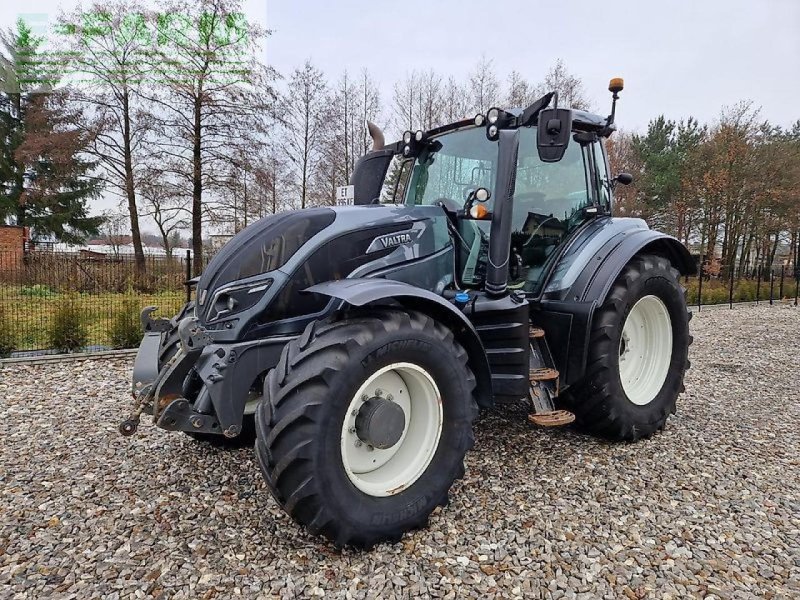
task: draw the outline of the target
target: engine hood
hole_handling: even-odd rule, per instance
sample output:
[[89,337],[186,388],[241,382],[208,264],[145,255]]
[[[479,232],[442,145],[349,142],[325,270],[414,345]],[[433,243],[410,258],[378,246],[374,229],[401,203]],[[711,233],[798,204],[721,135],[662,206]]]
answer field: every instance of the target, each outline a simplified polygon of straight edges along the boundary
[[[314,284],[351,277],[375,276],[402,277],[388,274],[394,265],[412,262],[441,250],[450,244],[445,213],[438,206],[367,205],[317,208],[285,212],[259,220],[232,238],[209,263],[198,283],[196,316],[205,324],[213,324],[218,336],[236,336],[238,331],[305,315],[317,314],[323,307],[318,305],[324,297],[302,292]],[[417,280],[429,272],[445,270],[452,276],[449,262],[414,275]],[[434,288],[445,274],[439,274],[429,286]]]
[[208,293],[233,282],[247,279],[282,267],[306,241],[333,223],[336,214],[331,208],[318,208],[299,211],[289,211],[260,219],[237,234],[212,258],[200,278],[197,289],[199,304],[202,306]]

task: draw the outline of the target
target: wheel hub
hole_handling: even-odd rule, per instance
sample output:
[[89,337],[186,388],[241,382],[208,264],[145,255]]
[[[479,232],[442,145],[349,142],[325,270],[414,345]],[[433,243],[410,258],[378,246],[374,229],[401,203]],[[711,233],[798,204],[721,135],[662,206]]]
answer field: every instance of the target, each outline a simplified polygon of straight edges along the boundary
[[630,310],[625,320],[619,346],[619,374],[623,389],[629,400],[635,405],[642,406],[649,404],[660,391],[667,377],[672,353],[672,327],[669,312],[661,299],[654,295],[648,295],[639,299]]
[[384,398],[374,396],[366,401],[359,410],[355,422],[356,434],[360,440],[369,445],[381,450],[391,448],[401,439],[406,423],[405,413],[401,407],[394,402]]
[[397,362],[386,366],[370,374],[352,398],[343,417],[340,443],[342,463],[349,479],[359,490],[373,497],[384,497],[400,493],[412,485],[423,473],[435,455],[442,430],[443,418],[442,400],[433,377],[422,367],[413,363]]

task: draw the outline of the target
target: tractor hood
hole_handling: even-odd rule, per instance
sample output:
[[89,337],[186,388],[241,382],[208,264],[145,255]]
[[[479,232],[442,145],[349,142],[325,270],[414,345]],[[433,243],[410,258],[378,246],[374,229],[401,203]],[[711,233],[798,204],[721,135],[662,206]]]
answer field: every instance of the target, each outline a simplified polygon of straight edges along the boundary
[[290,211],[262,218],[237,234],[212,258],[200,278],[197,289],[197,296],[200,307],[204,306],[210,293],[223,286],[278,269],[284,265],[306,241],[333,223],[336,213],[327,207],[300,211]]
[[[324,308],[313,303],[322,298],[302,293],[307,287],[326,281],[366,275],[425,257],[442,250],[450,243],[444,211],[436,206],[370,205],[366,206],[340,206],[289,211],[259,220],[232,238],[209,263],[198,282],[196,315],[202,323],[219,330],[219,335],[235,335],[237,329],[315,313]],[[440,272],[430,287],[435,287],[445,274]]]

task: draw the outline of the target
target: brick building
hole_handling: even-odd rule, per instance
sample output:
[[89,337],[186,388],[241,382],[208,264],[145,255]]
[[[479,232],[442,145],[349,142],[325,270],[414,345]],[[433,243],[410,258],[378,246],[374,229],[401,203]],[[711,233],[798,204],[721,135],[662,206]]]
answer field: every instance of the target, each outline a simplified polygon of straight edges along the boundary
[[21,267],[23,259],[24,249],[26,234],[25,228],[16,226],[0,225],[0,272],[5,272],[18,271]]

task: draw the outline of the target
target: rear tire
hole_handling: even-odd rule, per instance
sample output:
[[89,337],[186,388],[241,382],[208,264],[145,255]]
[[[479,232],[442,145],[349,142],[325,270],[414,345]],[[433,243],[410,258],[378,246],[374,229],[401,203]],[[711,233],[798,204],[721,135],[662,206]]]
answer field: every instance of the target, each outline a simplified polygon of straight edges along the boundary
[[653,255],[639,255],[630,260],[613,285],[605,302],[594,315],[585,378],[568,390],[564,397],[568,408],[575,413],[577,426],[593,434],[610,439],[631,441],[646,437],[663,428],[669,415],[675,413],[677,396],[683,391],[684,373],[689,366],[688,347],[691,342],[688,323],[690,317],[685,300],[685,292],[679,283],[679,274],[665,257]]
[[[287,345],[277,366],[266,377],[263,401],[257,411],[256,455],[263,474],[275,499],[290,516],[316,534],[322,534],[340,547],[347,545],[369,548],[380,541],[398,541],[404,532],[425,526],[433,509],[447,503],[450,486],[464,474],[464,456],[474,443],[472,424],[478,413],[474,397],[475,379],[467,364],[467,354],[447,328],[421,313],[381,310],[338,321],[310,324],[302,335]],[[374,443],[368,435],[363,442],[363,412],[378,397],[392,404],[379,422],[384,425],[401,403],[400,398],[415,395],[413,402],[403,409],[406,419],[389,447],[375,444],[374,453],[381,465],[371,466],[363,448]],[[388,398],[391,390],[398,398]],[[414,414],[426,417],[414,420]]]

